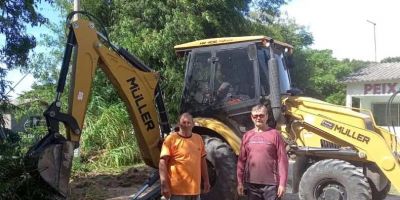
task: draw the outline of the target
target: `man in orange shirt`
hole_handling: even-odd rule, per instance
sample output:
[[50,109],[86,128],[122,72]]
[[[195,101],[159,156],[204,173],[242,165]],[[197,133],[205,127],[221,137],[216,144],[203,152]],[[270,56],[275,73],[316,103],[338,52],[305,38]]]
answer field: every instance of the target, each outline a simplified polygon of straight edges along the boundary
[[161,185],[161,192],[164,197],[171,200],[200,200],[201,187],[200,189],[201,181],[203,179],[203,192],[207,193],[210,188],[207,166],[205,157],[206,155],[204,144],[201,136],[192,132],[194,124],[192,116],[188,113],[184,113],[180,116],[179,123],[179,131],[174,132],[167,136],[163,144],[160,156],[159,168]]

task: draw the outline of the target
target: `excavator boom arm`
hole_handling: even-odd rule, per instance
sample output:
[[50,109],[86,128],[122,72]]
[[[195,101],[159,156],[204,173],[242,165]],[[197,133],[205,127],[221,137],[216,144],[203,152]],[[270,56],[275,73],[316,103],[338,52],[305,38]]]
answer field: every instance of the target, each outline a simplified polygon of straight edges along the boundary
[[[83,20],[74,21],[72,25],[76,40],[77,46],[76,62],[73,66],[72,71],[71,87],[69,99],[69,114],[77,120],[80,128],[82,129],[93,80],[97,66],[101,68],[115,87],[123,101],[126,103],[140,148],[145,163],[153,167],[158,166],[160,134],[159,121],[155,98],[158,81],[158,74],[145,68],[142,70],[135,66],[116,52],[111,50],[100,41],[94,28],[91,22]],[[75,143],[79,143],[80,135],[70,130],[67,134],[67,138]]]
[[[78,19],[70,24],[70,30],[58,83],[56,99],[44,113],[49,131],[47,135],[30,149],[26,157],[29,165],[43,179],[51,186],[63,195],[67,195],[69,179],[73,156],[73,148],[79,147],[81,135],[92,86],[92,82],[98,65],[102,69],[117,90],[120,97],[125,103],[132,122],[135,134],[144,163],[152,167],[158,167],[161,137],[171,132],[158,81],[160,75],[145,65],[138,59],[123,49],[119,49],[110,43],[107,38],[97,32],[93,23],[87,20]],[[74,59],[71,76],[68,113],[60,113],[61,104],[60,98],[64,89],[70,61],[73,53]],[[66,127],[66,139],[59,132],[59,122],[63,122]]]

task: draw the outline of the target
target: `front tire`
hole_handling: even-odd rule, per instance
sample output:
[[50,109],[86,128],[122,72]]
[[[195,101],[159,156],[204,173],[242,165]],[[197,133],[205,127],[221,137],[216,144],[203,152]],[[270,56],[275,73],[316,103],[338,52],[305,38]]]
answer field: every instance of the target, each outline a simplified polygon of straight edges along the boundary
[[370,186],[366,178],[361,171],[360,171],[353,165],[343,160],[331,159],[327,159],[318,162],[309,167],[301,179],[300,183],[299,196],[301,200],[323,200],[327,199],[334,200],[370,200],[372,199]]
[[201,195],[201,200],[234,200],[238,198],[236,188],[237,184],[236,173],[236,166],[237,160],[236,156],[233,152],[229,145],[220,139],[215,137],[206,136],[202,136],[206,148],[209,176],[211,187],[210,192],[206,194]]

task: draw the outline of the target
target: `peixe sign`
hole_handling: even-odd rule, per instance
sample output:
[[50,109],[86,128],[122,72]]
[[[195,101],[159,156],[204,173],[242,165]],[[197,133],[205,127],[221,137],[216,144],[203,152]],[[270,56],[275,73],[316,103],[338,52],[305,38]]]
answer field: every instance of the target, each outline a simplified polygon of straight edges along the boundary
[[372,84],[364,84],[364,94],[389,94],[394,93],[397,91],[397,87],[398,83],[376,83]]

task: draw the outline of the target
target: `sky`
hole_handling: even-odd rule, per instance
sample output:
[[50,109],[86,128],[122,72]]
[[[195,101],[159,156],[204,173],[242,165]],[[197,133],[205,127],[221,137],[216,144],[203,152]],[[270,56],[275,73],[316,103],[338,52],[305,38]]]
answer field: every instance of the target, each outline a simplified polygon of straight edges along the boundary
[[333,50],[333,56],[339,59],[348,58],[369,61],[375,61],[374,29],[374,25],[366,21],[368,20],[375,23],[376,39],[376,54],[378,62],[384,58],[400,56],[399,45],[400,47],[400,28],[399,24],[400,14],[399,10],[400,4],[400,0],[291,0],[287,5],[283,6],[282,11],[286,11],[289,17],[295,19],[296,23],[306,26],[312,34],[314,38],[314,43],[311,47],[315,49],[329,49]]
[[[376,23],[375,29],[376,37],[376,56],[378,62],[384,58],[389,57],[396,57],[400,56],[400,51],[398,50],[400,46],[400,28],[399,26],[400,12],[398,12],[400,5],[400,0],[292,0],[280,9],[300,25],[304,25],[314,38],[314,43],[310,48],[319,49],[332,49],[334,58],[341,59],[347,58],[368,61],[375,61],[374,25],[366,20]],[[10,92],[13,99],[23,91],[29,90],[31,85],[34,81],[32,76],[28,74],[15,89],[15,92]],[[57,18],[54,10],[51,6],[45,5],[40,12],[51,19]],[[9,73],[7,79],[17,83],[24,75],[14,71]],[[42,27],[28,30],[34,34],[38,35],[45,30]]]

